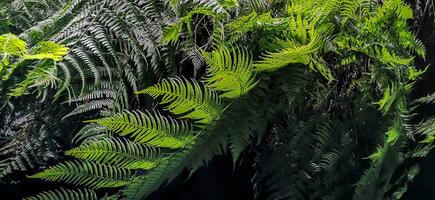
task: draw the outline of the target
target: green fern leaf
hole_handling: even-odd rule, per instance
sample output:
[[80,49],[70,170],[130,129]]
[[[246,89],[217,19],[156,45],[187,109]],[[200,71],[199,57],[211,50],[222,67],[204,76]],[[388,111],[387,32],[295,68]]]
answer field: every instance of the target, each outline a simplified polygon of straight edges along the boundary
[[171,78],[163,80],[159,83],[144,90],[137,92],[137,94],[147,94],[154,98],[162,97],[161,104],[166,104],[165,108],[174,114],[183,116],[180,118],[187,118],[197,120],[198,123],[203,124],[210,124],[215,120],[219,119],[222,111],[222,104],[220,99],[216,93],[208,88],[200,85],[201,84],[194,80],[189,81],[183,78]]
[[159,149],[155,149],[155,148],[144,145],[134,143],[125,139],[111,138],[82,145],[66,152],[65,155],[73,156],[82,160],[94,161],[103,164],[107,163],[114,166],[121,167],[129,169],[149,169],[155,167],[160,155]]
[[65,189],[61,188],[60,190],[48,191],[43,192],[38,194],[34,196],[25,198],[24,200],[98,200],[98,198],[96,192],[92,190],[88,189],[77,189],[73,190],[69,189]]
[[26,42],[22,40],[15,35],[11,34],[3,34],[5,35],[0,35],[0,54],[5,55],[21,56],[23,56],[27,54],[27,46]]
[[254,65],[257,71],[274,71],[280,69],[280,68],[292,63],[301,63],[307,65],[311,62],[311,54],[315,53],[320,47],[320,38],[316,32],[310,31],[311,40],[308,44],[304,45],[296,45],[292,42],[294,44],[278,52],[270,53],[264,56],[263,60],[257,61]]
[[151,146],[170,148],[179,148],[185,145],[186,141],[188,141],[192,134],[192,127],[184,121],[178,121],[171,118],[162,116],[159,112],[146,112],[144,113],[139,111],[133,112],[126,111],[107,118],[87,121],[90,122],[94,122],[102,125],[122,136],[128,136],[134,139],[135,142],[140,143],[145,143]]
[[51,59],[55,61],[61,61],[63,58],[68,52],[69,48],[68,48],[63,45],[58,44],[54,42],[48,41],[44,42],[42,42],[38,43],[36,47],[31,50],[35,51],[31,54],[24,56],[25,59],[35,59],[39,60],[46,59]]
[[30,176],[30,178],[37,178],[49,181],[59,181],[71,184],[77,185],[81,185],[86,186],[92,188],[107,188],[120,187],[128,184],[131,174],[129,170],[123,168],[115,167],[105,164],[106,165],[91,162],[79,161],[68,161],[51,167],[41,172],[34,175]]
[[231,50],[225,47],[222,47],[217,50],[210,53],[202,52],[204,58],[207,64],[210,66],[206,80],[208,86],[214,90],[225,92],[219,96],[231,99],[239,97],[245,94],[258,84],[257,83],[253,69],[252,62],[252,56],[245,48],[231,48]]

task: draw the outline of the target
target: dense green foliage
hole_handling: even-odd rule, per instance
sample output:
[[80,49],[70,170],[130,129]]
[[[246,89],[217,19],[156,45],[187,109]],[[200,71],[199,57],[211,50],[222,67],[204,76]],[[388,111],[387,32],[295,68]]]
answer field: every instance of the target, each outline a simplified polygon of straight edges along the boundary
[[[419,168],[409,160],[428,154],[435,139],[433,118],[417,122],[415,108],[424,103],[433,103],[435,95],[414,100],[409,97],[414,84],[425,71],[414,66],[415,57],[425,58],[425,47],[416,37],[408,23],[413,17],[413,10],[401,0],[278,0],[274,1],[256,0],[106,0],[36,1],[37,8],[29,9],[27,0],[0,2],[0,54],[3,58],[0,68],[1,114],[13,111],[15,101],[25,98],[38,99],[51,105],[66,104],[72,108],[57,121],[83,121],[79,131],[73,130],[75,147],[65,152],[67,159],[27,177],[81,186],[74,190],[66,189],[44,192],[28,199],[97,199],[99,194],[102,199],[143,199],[186,169],[192,173],[216,155],[231,153],[235,167],[247,147],[251,145],[258,147],[254,184],[255,196],[260,199],[401,199]],[[25,152],[19,158],[21,166],[31,165],[33,158]],[[1,165],[17,165],[12,156],[1,161]],[[13,146],[6,142],[0,153],[7,155]],[[103,188],[119,188],[115,192]],[[38,150],[38,146],[28,147]]]

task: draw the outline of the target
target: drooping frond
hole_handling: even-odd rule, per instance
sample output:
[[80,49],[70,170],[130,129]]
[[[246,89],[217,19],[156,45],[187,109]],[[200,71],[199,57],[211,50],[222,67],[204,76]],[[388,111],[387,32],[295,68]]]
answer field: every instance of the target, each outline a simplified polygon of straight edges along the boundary
[[222,47],[210,53],[203,52],[203,56],[206,62],[209,66],[208,73],[206,80],[207,84],[211,89],[224,92],[221,97],[232,99],[242,96],[251,90],[257,84],[252,64],[252,56],[245,48],[233,48],[229,49],[225,47]]
[[94,122],[104,126],[108,129],[122,136],[126,136],[131,138],[138,143],[145,143],[151,146],[171,148],[179,148],[183,146],[192,135],[192,127],[184,121],[180,121],[172,118],[163,116],[158,112],[144,112],[136,111],[132,112],[126,111],[125,112],[117,114],[107,118],[92,120],[89,122]]
[[205,124],[209,124],[215,120],[219,119],[222,110],[221,101],[216,92],[213,91],[194,80],[189,80],[182,78],[171,78],[160,81],[162,82],[138,92],[138,94],[144,93],[149,95],[154,98],[162,97],[160,104],[166,105],[164,108],[177,115],[182,115],[182,118],[188,118],[198,120],[198,123]]
[[49,181],[63,182],[76,185],[81,185],[86,186],[92,188],[105,188],[120,187],[126,185],[129,181],[131,174],[130,170],[122,168],[116,167],[106,164],[101,164],[92,162],[80,161],[68,161],[51,167],[45,170],[34,175],[30,176],[30,178],[37,178]]
[[88,189],[77,189],[73,190],[69,189],[64,189],[62,188],[58,190],[48,191],[42,192],[34,196],[25,198],[24,200],[76,200],[85,200],[83,199],[90,200],[98,200],[98,198],[96,192],[92,190]]
[[101,164],[109,164],[113,166],[121,167],[129,169],[149,169],[155,167],[158,160],[161,156],[160,150],[146,145],[134,143],[126,139],[112,138],[110,139],[104,139],[90,143],[86,143],[79,146],[66,152],[65,155],[73,156],[82,160],[93,161],[97,162]]

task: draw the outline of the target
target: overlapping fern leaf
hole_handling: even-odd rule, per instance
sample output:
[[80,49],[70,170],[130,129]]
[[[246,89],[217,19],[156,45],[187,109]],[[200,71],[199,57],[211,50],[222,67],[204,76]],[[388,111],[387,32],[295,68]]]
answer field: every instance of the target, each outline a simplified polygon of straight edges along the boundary
[[63,163],[58,164],[47,169],[41,172],[34,175],[30,176],[30,178],[37,178],[49,181],[63,182],[75,185],[81,185],[86,186],[92,188],[103,188],[120,187],[126,185],[129,181],[132,175],[130,170],[105,164],[101,164],[93,162],[81,161],[76,160],[74,161],[67,161]]
[[233,48],[229,49],[225,47],[221,47],[209,54],[204,52],[203,56],[206,62],[209,66],[208,76],[206,79],[208,86],[214,90],[221,91],[224,93],[219,96],[226,98],[233,99],[245,94],[255,86],[257,82],[256,83],[255,75],[252,64],[252,56],[245,48]]
[[158,112],[142,112],[138,111],[132,112],[125,111],[124,113],[119,113],[107,118],[100,119],[89,121],[103,125],[108,129],[122,136],[131,137],[136,143],[145,143],[152,146],[171,148],[178,148],[183,146],[192,135],[192,128],[190,125],[183,121],[176,120],[172,118],[164,116]]
[[187,118],[197,120],[198,123],[207,125],[220,118],[222,110],[222,103],[216,92],[206,87],[202,84],[194,80],[188,80],[184,78],[170,78],[161,81],[161,82],[146,89],[138,92],[138,94],[147,94],[155,98],[161,97],[160,105],[161,104],[165,105],[165,109],[176,115],[182,115],[182,118]]
[[95,191],[88,189],[75,189],[77,190],[66,189],[60,188],[62,189],[51,191],[49,191],[43,192],[31,197],[25,198],[25,200],[48,200],[46,199],[55,200],[84,200],[82,199],[91,200],[97,200],[99,199]]
[[138,144],[127,140],[127,139],[112,138],[108,139],[104,139],[90,143],[81,145],[77,147],[66,152],[65,155],[73,156],[82,160],[94,161],[103,164],[109,164],[114,166],[121,167],[129,169],[149,169],[155,167],[158,160],[161,156],[160,150],[146,145]]

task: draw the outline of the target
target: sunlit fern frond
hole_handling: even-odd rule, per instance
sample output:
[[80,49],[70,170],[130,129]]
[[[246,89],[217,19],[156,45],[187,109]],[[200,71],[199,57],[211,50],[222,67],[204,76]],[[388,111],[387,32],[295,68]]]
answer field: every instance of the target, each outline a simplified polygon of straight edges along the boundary
[[101,164],[92,162],[82,161],[74,160],[76,161],[67,161],[63,163],[58,164],[47,169],[34,175],[30,176],[30,178],[37,178],[49,181],[63,182],[75,185],[81,185],[86,186],[92,188],[107,188],[120,187],[126,185],[129,181],[131,174],[130,170],[105,164]]
[[77,147],[66,152],[65,155],[73,156],[82,160],[93,161],[97,162],[101,164],[109,164],[113,166],[121,167],[129,169],[149,169],[155,167],[158,160],[161,156],[160,150],[149,146],[132,142],[126,139],[112,138],[108,139],[103,139],[99,141],[83,144]]
[[138,143],[145,143],[151,146],[171,148],[179,148],[186,144],[187,140],[192,136],[192,127],[186,121],[179,121],[172,118],[163,116],[158,112],[125,111],[125,112],[117,114],[107,118],[92,120],[89,122],[94,122],[105,126],[109,130],[114,132],[122,136],[128,136]]
[[38,43],[36,47],[32,48],[32,51],[30,55],[27,55],[23,58],[30,59],[35,59],[39,60],[46,59],[51,59],[55,61],[61,61],[66,54],[68,53],[69,49],[63,45],[61,45],[57,43],[49,41],[45,41],[47,42],[42,42]]
[[90,200],[97,200],[99,199],[95,191],[88,189],[73,189],[75,190],[69,189],[64,189],[62,188],[58,190],[48,191],[42,192],[34,196],[28,197],[23,200],[76,200],[85,200],[83,199]]
[[166,106],[164,108],[176,115],[182,115],[181,118],[187,118],[195,120],[201,124],[209,124],[220,117],[222,110],[222,105],[221,100],[218,96],[217,93],[206,87],[202,84],[194,80],[189,80],[182,78],[168,78],[170,79],[165,79],[158,83],[143,90],[138,92],[138,94],[147,94],[154,98],[162,97],[160,103]]
[[23,56],[27,54],[27,46],[26,42],[22,40],[15,35],[11,34],[3,34],[5,35],[0,35],[0,54],[2,54],[4,56],[9,54],[10,55],[19,56]]
[[235,48],[228,48],[223,46],[211,53],[203,52],[203,56],[206,62],[209,66],[208,75],[205,80],[206,80],[208,87],[214,90],[223,92],[222,97],[232,99],[242,96],[252,89],[257,83],[252,63],[252,55],[244,48],[237,47]]

